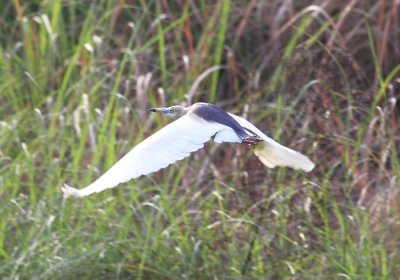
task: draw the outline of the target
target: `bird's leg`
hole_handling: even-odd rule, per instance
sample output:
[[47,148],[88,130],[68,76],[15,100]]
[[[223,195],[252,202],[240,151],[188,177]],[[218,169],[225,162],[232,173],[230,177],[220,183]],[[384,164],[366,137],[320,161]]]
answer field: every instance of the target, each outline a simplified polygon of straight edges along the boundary
[[247,143],[245,144],[253,145],[257,144],[262,141],[263,141],[263,139],[256,135],[252,135],[247,137],[242,140],[242,143]]

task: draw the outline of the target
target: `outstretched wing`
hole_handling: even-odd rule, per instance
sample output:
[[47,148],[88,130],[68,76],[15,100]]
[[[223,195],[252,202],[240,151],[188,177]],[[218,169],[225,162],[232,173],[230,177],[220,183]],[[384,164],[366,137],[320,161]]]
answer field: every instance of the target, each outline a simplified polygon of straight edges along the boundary
[[258,143],[254,151],[255,154],[260,160],[263,164],[270,168],[277,166],[285,166],[290,167],[296,169],[300,169],[307,172],[311,171],[315,165],[309,158],[302,154],[298,152],[286,147],[282,145],[270,138],[261,131],[247,120],[234,114],[230,114],[241,126],[250,132],[260,137],[265,141]]
[[197,151],[204,146],[204,143],[217,133],[230,128],[224,125],[217,123],[207,122],[193,114],[191,115],[186,115],[171,123],[143,141],[136,146],[127,154],[116,163],[104,174],[91,184],[83,189],[79,190],[66,185],[62,186],[62,190],[66,196],[82,197],[105,190],[105,189],[112,188],[131,179],[157,171],[177,161],[189,156],[191,152]]

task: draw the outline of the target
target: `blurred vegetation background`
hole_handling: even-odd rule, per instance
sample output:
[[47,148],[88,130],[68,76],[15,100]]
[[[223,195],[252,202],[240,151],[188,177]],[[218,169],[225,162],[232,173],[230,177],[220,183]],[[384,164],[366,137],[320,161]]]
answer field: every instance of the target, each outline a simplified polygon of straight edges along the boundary
[[[0,279],[383,279],[397,279],[400,275],[400,163],[399,96],[400,46],[399,1],[258,0],[184,1],[104,0],[0,1]],[[310,174],[283,168],[266,169],[246,146],[209,144],[191,157],[161,171],[85,199],[63,199],[59,188],[63,182],[82,188],[96,178],[136,144],[170,121],[146,112],[147,107],[198,102],[216,103],[228,111],[245,116],[276,140],[307,155],[318,164]]]

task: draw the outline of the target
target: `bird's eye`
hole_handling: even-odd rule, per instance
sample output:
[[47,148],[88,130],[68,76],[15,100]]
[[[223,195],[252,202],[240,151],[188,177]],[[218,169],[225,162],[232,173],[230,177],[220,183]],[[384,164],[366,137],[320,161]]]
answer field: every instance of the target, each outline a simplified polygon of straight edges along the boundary
[[170,108],[169,111],[169,113],[173,113],[174,109],[172,108]]

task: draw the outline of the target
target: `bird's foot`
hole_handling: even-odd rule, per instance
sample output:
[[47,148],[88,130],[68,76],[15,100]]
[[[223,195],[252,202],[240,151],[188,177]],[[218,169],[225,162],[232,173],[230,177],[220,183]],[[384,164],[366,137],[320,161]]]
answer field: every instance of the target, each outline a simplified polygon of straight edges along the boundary
[[241,143],[250,144],[248,145],[253,145],[257,144],[262,141],[263,141],[263,139],[256,135],[251,135],[253,136],[249,136],[241,141],[243,142]]

